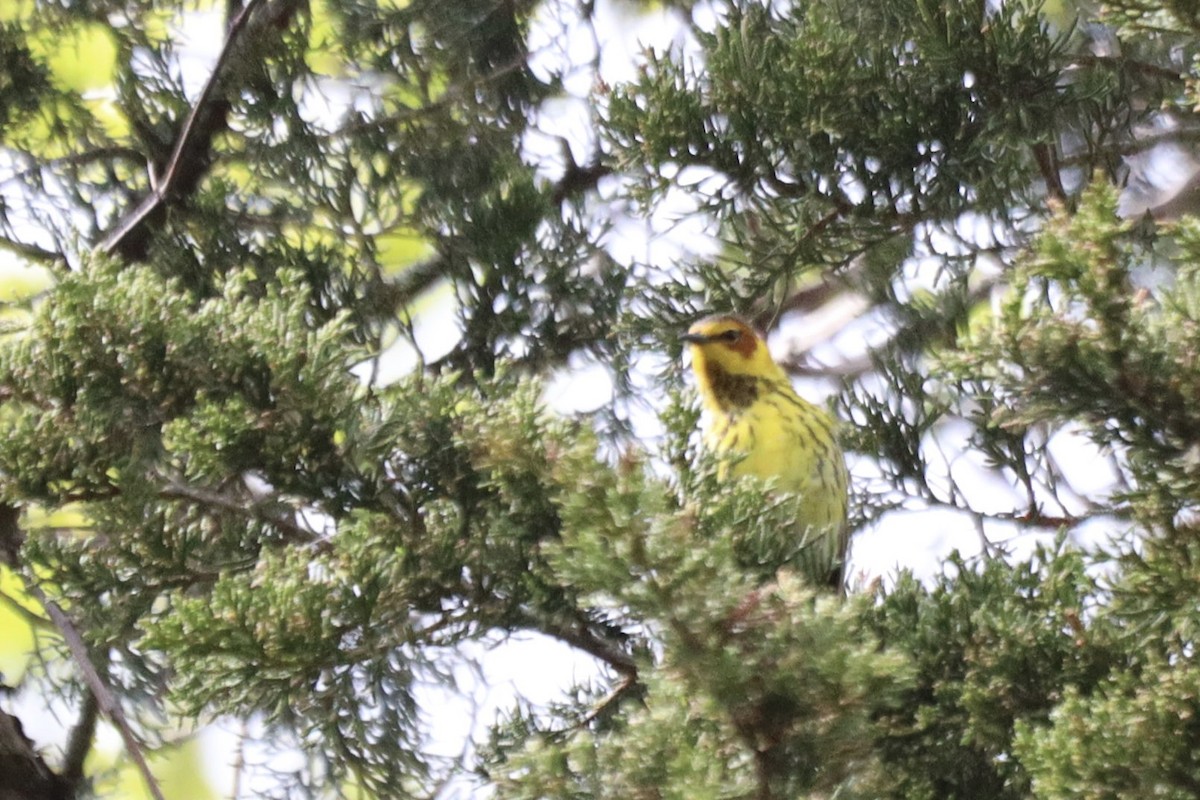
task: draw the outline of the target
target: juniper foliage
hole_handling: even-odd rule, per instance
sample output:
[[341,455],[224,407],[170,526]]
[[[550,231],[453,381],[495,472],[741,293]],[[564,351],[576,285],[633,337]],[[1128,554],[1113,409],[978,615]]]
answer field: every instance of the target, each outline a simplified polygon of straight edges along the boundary
[[[1196,796],[1198,583],[1200,242],[1189,185],[1164,185],[1161,168],[1192,164],[1198,20],[1178,3],[998,4],[912,0],[626,4],[478,0],[326,3],[256,0],[215,8],[103,2],[14,5],[0,23],[0,244],[16,266],[43,276],[5,293],[0,348],[0,539],[8,631],[43,631],[52,607],[67,616],[100,680],[90,679],[60,630],[10,680],[14,696],[69,707],[77,722],[61,742],[29,742],[7,700],[0,712],[0,794],[29,799],[111,793],[121,777],[89,756],[100,717],[128,728],[131,754],[171,750],[182,725],[239,719],[266,745],[298,750],[303,764],[267,779],[245,764],[245,784],[281,796],[439,797],[479,790],[511,798],[968,798]],[[782,318],[839,319],[826,362],[789,361],[797,377],[826,379],[858,469],[854,527],[905,532],[898,511],[951,510],[988,540],[979,557],[955,556],[928,582],[903,573],[836,600],[784,572],[767,578],[746,566],[746,552],[777,547],[795,506],[757,485],[724,485],[696,445],[697,408],[683,387],[676,334],[702,309],[733,309],[775,328]],[[481,647],[533,633],[589,656],[597,671],[550,708],[520,698],[461,759],[431,745],[432,698]],[[632,257],[617,244],[639,215],[668,220],[685,196],[721,245],[714,256]],[[654,13],[685,31],[672,46],[643,52],[632,78],[608,84],[603,50],[579,57],[579,42],[604,40],[609,11],[630,22]],[[613,400],[591,414],[555,415],[543,400],[546,383],[595,363],[607,369]],[[1112,478],[1101,488],[1057,455],[1064,437],[1085,437]],[[205,24],[221,44],[198,69],[182,33]],[[630,436],[649,406],[665,427],[656,442]],[[1000,534],[1041,539],[1024,557],[994,539]],[[564,108],[578,109],[587,135],[563,136]],[[988,491],[961,481],[963,462],[989,477]],[[450,317],[436,351],[420,325]]]

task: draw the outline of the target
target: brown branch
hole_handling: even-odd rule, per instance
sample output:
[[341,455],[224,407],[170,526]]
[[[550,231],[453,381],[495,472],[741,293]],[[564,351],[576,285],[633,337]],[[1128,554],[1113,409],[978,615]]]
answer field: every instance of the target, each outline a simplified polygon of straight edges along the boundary
[[613,174],[613,169],[607,165],[595,161],[585,166],[579,166],[572,162],[560,180],[556,184],[551,198],[554,205],[560,205],[566,200],[596,189],[601,179]]
[[207,82],[180,130],[165,168],[151,190],[134,209],[125,214],[97,246],[98,251],[108,254],[117,254],[128,260],[139,260],[145,257],[151,231],[164,217],[169,204],[178,204],[192,192],[210,168],[213,140],[226,126],[232,92],[228,79],[236,66],[253,57],[253,45],[259,32],[272,28],[282,29],[291,15],[300,5],[300,0],[250,0],[229,25],[225,42]]
[[159,197],[166,197],[172,193],[181,179],[185,154],[197,144],[197,134],[203,135],[200,120],[211,113],[216,97],[218,84],[223,81],[226,67],[230,62],[240,34],[253,13],[265,0],[250,0],[229,25],[224,46],[219,54],[210,76],[178,135],[175,147],[159,183]]
[[1060,166],[1067,167],[1087,166],[1093,163],[1099,154],[1114,157],[1128,157],[1143,154],[1162,144],[1177,144],[1191,146],[1200,140],[1200,128],[1192,127],[1179,127],[1154,132],[1134,135],[1129,138],[1106,145],[1097,145],[1092,148],[1061,157],[1059,161]]
[[265,509],[258,503],[248,503],[240,498],[230,497],[219,492],[190,485],[176,479],[168,478],[166,486],[159,490],[159,496],[164,499],[183,500],[213,509],[227,512],[275,527],[284,534],[286,539],[303,544],[312,544],[320,539],[319,535],[290,519]]
[[568,140],[564,137],[557,137],[561,154],[566,167],[563,175],[555,185],[551,197],[553,205],[561,205],[565,200],[595,189],[601,179],[613,173],[612,168],[602,163],[600,151],[594,153],[588,163],[581,166],[575,160]]
[[63,780],[67,782],[70,795],[76,795],[84,780],[84,763],[92,748],[96,728],[99,717],[100,709],[94,693],[87,691],[84,697],[79,719],[70,732],[61,772]]
[[850,358],[845,358],[835,363],[813,363],[801,353],[794,353],[781,356],[777,359],[778,365],[792,378],[816,378],[844,380],[855,379],[875,369],[876,363],[872,359],[869,352],[864,353]]
[[822,280],[793,292],[779,304],[763,303],[761,308],[754,310],[751,314],[751,321],[761,330],[770,330],[782,315],[790,311],[813,312],[845,289],[827,280]]
[[1048,196],[1056,203],[1065,204],[1067,199],[1067,194],[1062,184],[1057,155],[1056,148],[1045,143],[1038,143],[1033,146],[1033,151],[1036,162],[1046,184]]
[[632,674],[624,676],[620,683],[594,706],[577,724],[576,728],[584,728],[602,716],[606,714],[613,708],[628,694],[638,686],[636,675]]
[[28,608],[16,598],[4,591],[0,591],[0,602],[7,606],[11,612],[19,617],[34,630],[54,630],[53,626],[50,621]]
[[1186,74],[1181,70],[1169,68],[1120,56],[1111,56],[1084,54],[1073,54],[1070,59],[1071,65],[1092,67],[1096,66],[1115,67],[1131,73],[1150,78],[1183,84],[1186,80]]
[[597,636],[580,623],[569,624],[547,619],[531,618],[526,621],[531,630],[535,630],[591,655],[611,667],[623,676],[636,680],[638,669],[636,662],[632,656],[612,643],[604,640]]
[[66,264],[66,258],[62,252],[39,247],[35,245],[6,238],[0,237],[0,248],[8,251],[30,262],[46,264]]
[[118,701],[93,663],[87,646],[68,615],[38,585],[27,580],[24,585],[27,593],[40,603],[66,642],[85,684],[92,694],[99,709],[117,729],[125,744],[128,754],[141,774],[152,797],[156,800],[165,800],[143,753],[141,745],[128,722]]
[[65,782],[48,767],[29,739],[25,736],[20,720],[16,717],[0,710],[0,798],[7,800],[66,800],[73,796]]

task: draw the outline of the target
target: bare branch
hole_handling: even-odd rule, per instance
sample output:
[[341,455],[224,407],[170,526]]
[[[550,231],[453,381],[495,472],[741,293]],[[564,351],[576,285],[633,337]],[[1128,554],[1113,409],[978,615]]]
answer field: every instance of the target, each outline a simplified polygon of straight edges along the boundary
[[45,249],[32,244],[17,241],[12,239],[0,237],[0,249],[6,250],[31,262],[52,265],[56,264],[60,265],[66,263],[66,258],[64,254],[58,251]]
[[635,674],[626,675],[617,686],[603,698],[578,722],[577,727],[582,728],[587,726],[597,719],[606,714],[613,708],[629,693],[638,686]]
[[44,630],[54,630],[53,626],[50,621],[28,608],[14,597],[4,591],[0,591],[0,599],[4,604],[8,606],[10,611],[20,617],[33,628]]
[[224,129],[229,107],[228,96],[234,94],[228,78],[238,64],[253,56],[253,45],[259,32],[283,28],[290,17],[301,5],[300,0],[250,0],[229,26],[224,46],[206,84],[179,133],[165,169],[149,194],[131,211],[122,218],[96,247],[102,253],[116,253],[128,259],[137,260],[145,256],[151,223],[161,218],[168,204],[181,202],[193,190],[208,170],[212,143],[216,135]]
[[67,800],[71,795],[63,780],[52,772],[35,749],[31,741],[25,736],[19,719],[0,710],[0,797],[15,800]]
[[156,800],[165,800],[142,751],[141,745],[129,724],[119,703],[92,662],[89,650],[74,624],[61,607],[47,596],[40,586],[27,580],[25,590],[40,603],[63,637],[81,674],[85,684],[91,692],[98,707],[118,730],[125,744],[127,752],[141,774],[152,797]]
[[84,763],[92,748],[100,710],[95,694],[89,690],[84,697],[79,719],[70,733],[62,767],[62,778],[68,783],[70,794],[75,795],[84,779]]
[[1046,143],[1039,143],[1032,146],[1035,160],[1046,184],[1047,195],[1055,202],[1062,204],[1067,201],[1067,194],[1061,181],[1060,168],[1056,148]]
[[159,491],[159,496],[165,499],[184,500],[267,524],[280,530],[288,540],[304,544],[310,544],[320,539],[316,533],[293,520],[272,511],[255,502],[248,502],[244,499],[229,496],[216,491],[194,486],[177,479],[167,478],[167,485]]
[[1181,70],[1163,67],[1158,65],[1121,56],[1117,56],[1086,54],[1074,54],[1071,58],[1072,65],[1088,67],[1108,66],[1147,78],[1165,81],[1181,85],[1186,81],[1186,76]]

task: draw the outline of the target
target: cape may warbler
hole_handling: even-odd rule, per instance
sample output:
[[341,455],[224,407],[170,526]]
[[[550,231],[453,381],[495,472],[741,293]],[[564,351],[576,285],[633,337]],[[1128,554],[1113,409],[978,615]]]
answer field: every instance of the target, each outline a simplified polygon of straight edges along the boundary
[[692,325],[682,339],[690,345],[692,364],[705,410],[709,416],[704,440],[707,447],[722,460],[719,475],[753,475],[774,480],[775,488],[797,495],[802,510],[795,533],[799,538],[796,565],[815,581],[840,588],[846,544],[847,490],[848,479],[844,458],[835,438],[833,420],[823,410],[799,397],[782,369],[772,359],[762,338],[746,322],[732,315],[709,316]]

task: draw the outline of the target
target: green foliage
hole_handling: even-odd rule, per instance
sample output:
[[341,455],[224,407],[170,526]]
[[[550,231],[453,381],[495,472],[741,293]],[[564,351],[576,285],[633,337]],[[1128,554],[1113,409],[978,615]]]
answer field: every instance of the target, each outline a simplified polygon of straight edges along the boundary
[[1179,263],[1171,285],[1156,287],[1154,295],[1135,286],[1136,274],[1152,257],[1115,216],[1116,196],[1112,190],[1100,186],[1086,198],[1078,214],[1053,219],[1028,259],[1019,266],[997,324],[950,360],[961,374],[982,380],[988,395],[986,425],[1002,430],[1026,428],[1038,422],[1080,421],[1096,442],[1123,450],[1137,489],[1126,495],[1134,519],[1147,528],[1175,528],[1177,515],[1197,498],[1190,453],[1200,427],[1191,398],[1195,396],[1197,352],[1194,332],[1197,321],[1196,251],[1190,222],[1178,231]]
[[1186,660],[1169,663],[1153,655],[1137,668],[1116,672],[1086,695],[1070,686],[1051,716],[1050,725],[1037,728],[1020,726],[1015,740],[1016,750],[1032,775],[1037,796],[1049,798],[1114,798],[1136,796],[1179,798],[1195,797],[1200,776],[1194,763],[1198,688],[1196,666]]
[[4,59],[0,67],[0,110],[0,130],[5,130],[12,124],[17,122],[36,108],[41,94],[50,87],[47,74],[34,59],[27,45],[20,35],[20,31],[4,23],[0,28],[0,58]]
[[[1043,21],[1020,4],[1007,4],[988,20],[979,4],[898,3],[829,3],[778,10],[749,2],[733,4],[727,24],[701,39],[708,55],[702,71],[688,71],[679,61],[662,59],[652,62],[645,81],[615,96],[611,106],[612,132],[623,147],[637,146],[650,165],[667,161],[708,166],[729,176],[749,190],[766,193],[778,182],[800,195],[817,191],[828,204],[845,190],[837,179],[850,175],[863,183],[864,198],[854,204],[893,210],[898,199],[920,195],[924,202],[945,211],[999,187],[1008,187],[1027,155],[1015,153],[1012,144],[1038,142],[1055,121],[1076,115],[1074,92],[1055,87],[1064,40],[1049,33]],[[936,168],[942,160],[955,164],[953,172]],[[745,152],[727,142],[747,143]]]
[[1087,574],[1088,558],[1062,547],[1056,551],[1040,551],[1033,562],[1013,566],[996,559],[977,569],[957,558],[955,578],[944,577],[930,590],[907,578],[880,599],[872,614],[877,632],[889,646],[911,655],[918,668],[918,682],[899,703],[900,712],[881,716],[883,760],[897,780],[890,796],[900,798],[1017,798],[1030,796],[1030,776],[1013,745],[1014,726],[1034,731],[1044,724],[1063,696],[1072,691],[1088,693],[1123,659],[1111,621],[1093,615],[1100,591],[1094,579]]
[[[1121,89],[1105,65],[1066,81],[1062,68],[1070,40],[1024,3],[1002,3],[994,13],[979,3],[931,3],[887,0],[871,3],[840,2],[778,6],[749,1],[734,3],[718,29],[698,34],[706,56],[701,62],[668,54],[651,58],[640,81],[616,91],[608,104],[607,133],[621,162],[642,175],[642,195],[651,201],[670,189],[689,166],[712,170],[731,185],[709,203],[714,212],[737,221],[725,230],[735,249],[726,256],[745,286],[711,287],[718,303],[729,304],[729,291],[748,301],[761,300],[806,271],[844,268],[848,259],[904,233],[911,247],[913,229],[925,222],[944,223],[965,212],[1011,221],[1036,199],[1037,149],[1059,136],[1123,136],[1129,121],[1109,116],[1097,120],[1096,110]],[[1109,155],[1095,148],[1081,155],[1087,165],[1106,163]],[[893,259],[880,283],[869,283],[874,292],[891,283]],[[1095,135],[1090,129],[1096,124],[1112,126]]]
[[646,677],[644,702],[602,729],[542,733],[524,750],[490,767],[503,797],[721,797],[751,795],[757,783],[783,796],[830,792],[839,787],[846,796],[873,797],[874,783],[883,780],[871,755],[870,713],[895,701],[905,676],[903,660],[878,653],[873,643],[856,631],[849,614],[813,600],[811,593],[790,581],[759,594],[746,595],[738,606],[707,610],[710,615],[727,614],[721,627],[705,630],[686,628],[682,619],[671,620],[667,645],[676,655]]
[[[350,355],[344,344],[346,326],[336,319],[315,329],[309,323],[308,286],[294,272],[279,275],[280,283],[265,287],[248,271],[227,276],[221,297],[199,300],[146,268],[120,269],[99,262],[58,282],[51,300],[40,306],[28,333],[4,351],[0,367],[6,385],[12,386],[11,425],[30,434],[4,442],[4,462],[25,467],[19,471],[38,480],[16,486],[19,493],[52,502],[130,490],[122,481],[142,482],[150,471],[215,481],[237,470],[256,469],[266,479],[285,486],[331,455],[337,422],[362,390],[344,370]],[[293,425],[307,433],[299,440],[291,432]]]
[[[787,571],[765,587],[739,558],[740,540],[723,533],[748,524],[778,529],[769,514],[749,520],[735,503],[688,504],[673,511],[661,508],[662,497],[647,490],[642,471],[628,468],[605,485],[592,488],[563,509],[562,543],[551,551],[551,563],[573,586],[590,591],[594,603],[619,609],[653,630],[663,655],[646,664],[639,704],[613,722],[606,717],[620,697],[599,700],[592,717],[604,722],[576,722],[577,728],[541,731],[522,752],[501,752],[486,768],[499,779],[501,797],[739,796],[753,793],[756,785],[776,797],[839,790],[867,798],[883,778],[876,768],[870,719],[885,709],[894,709],[909,678],[906,659],[884,650],[858,622],[860,608],[818,595]],[[749,498],[749,490],[733,486],[726,493]],[[611,768],[616,762],[626,766],[615,775]]]
[[[734,2],[707,13],[674,3],[688,43],[641,55],[636,80],[609,86],[603,63],[571,62],[574,43],[606,38],[596,4],[505,2],[311,3],[264,0],[211,28],[228,38],[207,85],[187,68],[178,28],[214,21],[217,10],[107,3],[18,5],[0,30],[0,247],[53,276],[41,295],[4,297],[0,357],[0,556],[14,608],[37,586],[69,614],[147,748],[167,747],[178,724],[226,717],[262,723],[265,739],[303,752],[304,765],[272,786],[280,795],[430,797],[471,773],[499,798],[862,798],[1195,797],[1199,472],[1200,225],[1123,220],[1118,189],[1161,140],[1185,150],[1195,119],[1196,14],[1177,3],[1118,2],[1102,13],[1120,27],[1101,30],[1085,5],[884,0],[813,3]],[[697,445],[698,409],[681,388],[677,332],[701,307],[731,308],[772,324],[786,312],[858,315],[818,360],[844,352],[838,408],[859,470],[854,524],[888,526],[896,508],[952,508],[979,530],[1058,535],[1024,562],[992,544],[978,560],[956,557],[926,586],[905,574],[844,600],[813,589],[793,573],[795,501],[755,482],[721,482]],[[484,644],[534,633],[594,657],[598,671],[548,708],[523,699],[461,760],[433,746],[427,697],[455,686],[455,666]],[[635,210],[659,227],[684,192],[725,247],[710,263],[617,262],[614,243]],[[544,408],[542,386],[583,363],[608,367],[615,395],[596,415],[559,419]],[[1052,444],[1079,431],[1113,464],[1109,489],[1076,488]],[[16,689],[73,703],[84,683],[52,642]],[[440,314],[454,330],[428,360],[413,327]],[[666,434],[653,444],[628,437],[640,408],[658,408]],[[995,483],[997,497],[959,481],[964,462]],[[1074,545],[1091,524],[1112,534],[1106,549]],[[559,137],[585,105],[587,141]],[[416,364],[394,378],[393,354],[407,345]],[[590,95],[571,95],[581,73],[595,81]]]

